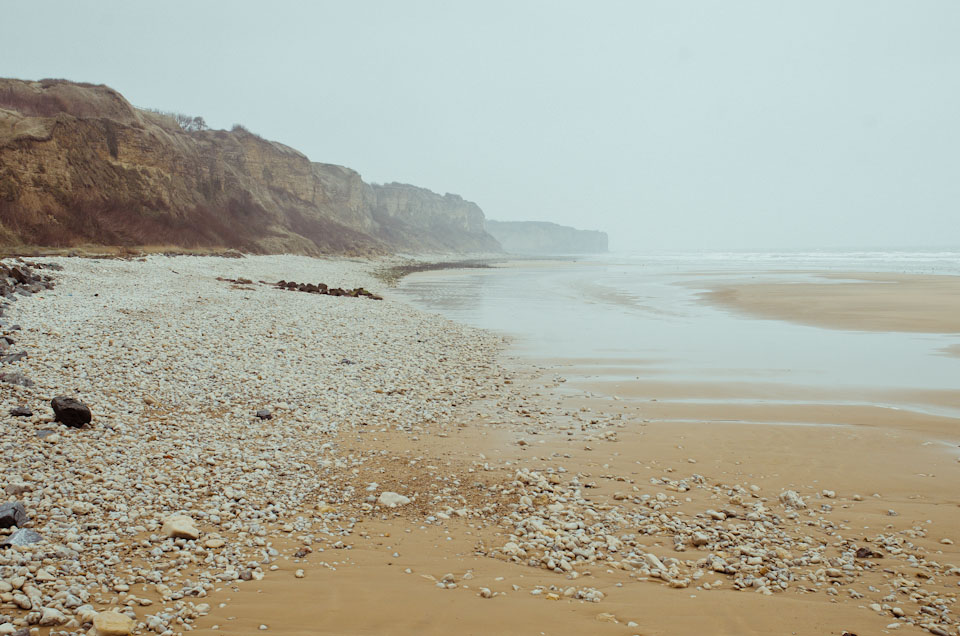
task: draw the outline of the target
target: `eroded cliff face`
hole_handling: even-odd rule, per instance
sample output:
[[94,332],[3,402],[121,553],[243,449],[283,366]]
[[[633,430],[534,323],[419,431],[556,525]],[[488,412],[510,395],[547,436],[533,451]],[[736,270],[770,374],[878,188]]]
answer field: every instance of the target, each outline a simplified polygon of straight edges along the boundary
[[172,118],[133,108],[119,93],[107,87],[59,81],[30,82],[0,79],[0,244],[48,246],[105,245],[165,245],[185,247],[230,247],[252,252],[335,253],[367,254],[397,251],[499,251],[499,244],[483,230],[483,214],[479,207],[454,195],[441,195],[419,188],[397,184],[367,185],[356,171],[340,166],[312,162],[300,152],[242,130],[185,132]]
[[506,252],[521,254],[559,254],[602,253],[608,251],[608,238],[605,232],[589,230],[582,230],[547,222],[506,222],[487,220],[485,224],[486,229],[501,245]]

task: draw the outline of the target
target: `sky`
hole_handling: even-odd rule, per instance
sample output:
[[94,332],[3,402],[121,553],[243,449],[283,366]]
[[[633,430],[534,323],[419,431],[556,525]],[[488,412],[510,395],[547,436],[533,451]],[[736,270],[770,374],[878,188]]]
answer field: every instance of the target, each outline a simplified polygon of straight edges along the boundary
[[0,0],[4,21],[0,43],[0,76],[37,79],[50,77],[107,84],[123,93],[134,105],[203,116],[213,128],[228,128],[236,123],[302,151],[314,161],[350,166],[371,182],[402,182],[460,195],[479,204],[489,219],[541,220],[608,232],[614,250],[960,246],[960,3],[953,0],[643,1],[428,1],[413,0],[263,1]]

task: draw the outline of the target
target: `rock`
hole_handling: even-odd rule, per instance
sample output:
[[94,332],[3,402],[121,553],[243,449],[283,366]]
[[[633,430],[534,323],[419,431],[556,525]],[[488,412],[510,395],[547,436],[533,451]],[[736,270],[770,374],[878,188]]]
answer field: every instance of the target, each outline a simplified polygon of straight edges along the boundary
[[693,545],[698,547],[706,545],[710,543],[710,538],[707,534],[699,532],[694,532],[693,536],[691,541]]
[[806,508],[806,504],[796,491],[791,490],[787,490],[780,493],[779,498],[780,501],[785,507],[790,508],[801,509]]
[[69,427],[80,428],[91,422],[92,416],[90,409],[80,401],[74,398],[63,396],[58,396],[51,401],[51,405],[54,411],[56,420]]
[[58,626],[66,623],[68,619],[63,613],[56,609],[47,607],[43,609],[42,615],[39,622],[39,626]]
[[265,409],[261,409],[256,412],[256,417],[262,420],[269,420],[273,418],[273,414],[269,410]]
[[9,372],[0,374],[0,382],[22,386],[26,387],[30,387],[34,385],[34,382],[23,374],[19,372]]
[[7,355],[0,357],[0,364],[7,364],[20,361],[27,357],[27,352],[18,352],[16,353]]
[[15,526],[21,528],[25,526],[29,519],[24,506],[18,502],[11,502],[0,504],[0,528],[7,528]]
[[650,568],[655,570],[666,571],[666,567],[664,565],[659,559],[658,557],[650,553],[644,554],[644,558]]
[[196,527],[193,519],[185,515],[176,514],[166,518],[163,523],[161,531],[165,536],[173,538],[181,538],[191,540],[195,540],[199,538],[199,531]]
[[884,556],[880,553],[865,547],[861,547],[856,550],[855,556],[862,559],[867,558],[881,558]]
[[483,598],[487,599],[492,598],[493,594],[491,590],[488,588],[482,587],[484,588],[480,588],[478,595]]
[[32,410],[26,407],[19,406],[12,408],[9,412],[10,415],[16,417],[31,417],[33,414]]
[[209,539],[204,544],[206,548],[212,549],[216,549],[222,547],[226,544],[225,540],[221,539]]
[[410,503],[410,499],[407,497],[394,492],[385,491],[379,496],[378,501],[380,505],[392,508],[405,505]]
[[93,625],[96,630],[98,636],[127,636],[132,630],[135,622],[127,616],[116,612],[108,611],[97,613],[93,621]]
[[43,537],[38,533],[29,529],[20,529],[5,539],[0,545],[0,547],[15,546],[23,546],[44,541]]

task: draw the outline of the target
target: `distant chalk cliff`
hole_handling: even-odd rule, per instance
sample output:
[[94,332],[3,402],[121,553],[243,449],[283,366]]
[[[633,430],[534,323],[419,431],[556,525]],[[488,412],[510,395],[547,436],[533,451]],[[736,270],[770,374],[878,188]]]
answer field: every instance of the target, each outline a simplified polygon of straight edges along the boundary
[[487,220],[485,224],[486,231],[496,239],[506,252],[520,254],[559,254],[602,253],[608,251],[608,238],[605,232],[590,230],[582,230],[547,222],[507,222]]

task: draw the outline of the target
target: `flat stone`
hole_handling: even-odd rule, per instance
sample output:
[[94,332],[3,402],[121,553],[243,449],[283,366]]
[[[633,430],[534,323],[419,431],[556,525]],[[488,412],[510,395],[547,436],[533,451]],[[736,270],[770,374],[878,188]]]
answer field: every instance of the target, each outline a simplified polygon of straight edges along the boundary
[[27,407],[19,406],[10,409],[9,414],[15,417],[31,417],[33,414],[32,410]]
[[410,499],[407,497],[394,492],[387,491],[380,494],[378,501],[379,504],[390,508],[394,508],[400,506],[405,505],[410,503]]
[[116,612],[108,611],[97,613],[93,621],[93,625],[96,630],[98,636],[127,636],[132,630],[135,622],[127,616]]
[[185,515],[173,515],[165,519],[161,530],[163,534],[168,537],[195,540],[199,538],[199,532],[192,518]]
[[32,529],[25,529],[20,529],[5,539],[0,545],[0,547],[15,546],[23,546],[44,541],[43,537]]

